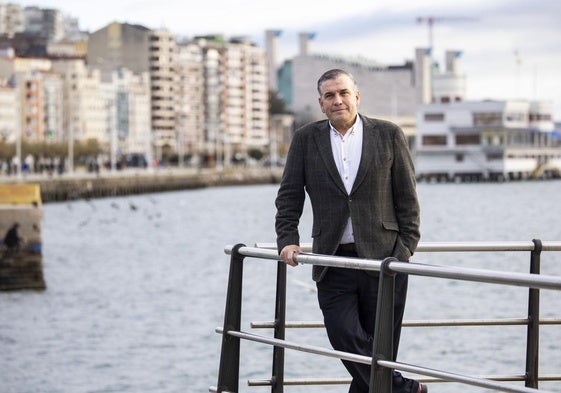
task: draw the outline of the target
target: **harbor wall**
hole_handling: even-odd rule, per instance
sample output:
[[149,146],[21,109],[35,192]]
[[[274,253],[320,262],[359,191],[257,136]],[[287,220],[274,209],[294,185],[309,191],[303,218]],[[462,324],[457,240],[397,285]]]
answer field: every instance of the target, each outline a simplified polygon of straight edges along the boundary
[[150,172],[146,171],[122,172],[99,174],[84,173],[80,175],[76,174],[71,176],[65,175],[58,177],[25,177],[12,182],[27,182],[39,185],[43,203],[71,200],[96,198],[192,189],[214,186],[279,183],[282,173],[282,168],[237,168],[235,169],[213,170],[171,170],[161,169]]

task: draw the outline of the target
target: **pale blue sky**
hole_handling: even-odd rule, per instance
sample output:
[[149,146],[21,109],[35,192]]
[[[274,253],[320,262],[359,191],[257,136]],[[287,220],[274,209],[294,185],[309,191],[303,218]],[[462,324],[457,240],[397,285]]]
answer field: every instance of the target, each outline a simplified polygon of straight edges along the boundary
[[164,27],[176,34],[190,36],[203,34],[220,33],[228,37],[246,35],[262,46],[266,28],[284,30],[279,42],[283,58],[292,57],[298,50],[298,32],[316,32],[311,48],[313,52],[347,56],[361,56],[386,64],[400,63],[413,58],[414,48],[428,46],[428,25],[416,23],[418,16],[432,16],[444,19],[435,23],[433,31],[435,59],[441,60],[446,49],[462,50],[461,71],[467,75],[467,99],[501,99],[516,98],[553,100],[555,109],[555,119],[561,122],[561,1],[557,0],[424,0],[385,0],[323,1],[301,0],[236,0],[195,1],[191,0],[162,0],[116,1],[100,0],[87,2],[72,0],[15,1],[22,5],[57,8],[65,13],[78,18],[82,29],[94,31],[113,21],[143,24],[150,28]]

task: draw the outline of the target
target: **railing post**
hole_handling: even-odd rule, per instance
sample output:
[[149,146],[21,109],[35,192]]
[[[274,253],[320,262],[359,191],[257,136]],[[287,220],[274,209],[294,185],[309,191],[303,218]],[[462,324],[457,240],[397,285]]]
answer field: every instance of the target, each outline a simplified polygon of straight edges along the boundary
[[[279,261],[277,267],[277,281],[275,307],[275,314],[274,337],[283,340],[285,339],[286,305],[286,263]],[[273,346],[273,353],[272,376],[271,393],[284,393],[284,354],[285,352],[283,347]]]
[[378,366],[377,361],[380,359],[393,361],[394,292],[395,280],[395,273],[389,267],[389,263],[398,259],[390,257],[383,260],[381,264],[380,271],[376,317],[373,345],[371,375],[369,393],[392,393],[392,369]]
[[225,310],[223,333],[217,388],[217,392],[238,392],[239,388],[239,370],[240,348],[240,338],[228,335],[228,331],[239,331],[241,326],[242,289],[243,271],[243,264],[244,256],[239,253],[239,249],[246,245],[242,244],[237,244],[233,249],[231,255],[229,276]]
[[[540,303],[540,291],[536,288],[529,288],[528,311],[527,343],[526,354],[526,364],[525,387],[538,389],[539,365],[539,355]],[[531,253],[530,270],[530,274],[540,274],[540,259],[542,248],[542,242],[538,239],[533,239],[534,249]]]

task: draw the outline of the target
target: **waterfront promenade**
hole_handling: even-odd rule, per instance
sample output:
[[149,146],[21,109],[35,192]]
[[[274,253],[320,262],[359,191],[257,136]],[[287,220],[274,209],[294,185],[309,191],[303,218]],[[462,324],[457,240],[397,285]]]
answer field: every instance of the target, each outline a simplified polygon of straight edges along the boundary
[[27,174],[20,176],[0,176],[0,185],[28,183],[38,184],[40,188],[42,201],[46,203],[50,202],[148,193],[189,189],[225,185],[261,184],[278,183],[282,174],[282,168],[257,167],[247,168],[232,167],[221,169],[164,168],[148,169],[126,169],[121,171],[93,173],[83,171],[67,174],[58,175],[36,174]]

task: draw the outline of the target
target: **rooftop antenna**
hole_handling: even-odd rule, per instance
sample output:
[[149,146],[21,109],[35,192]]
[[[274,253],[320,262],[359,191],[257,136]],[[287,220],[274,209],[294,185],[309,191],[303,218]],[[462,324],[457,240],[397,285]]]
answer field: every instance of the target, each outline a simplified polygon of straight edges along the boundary
[[428,42],[429,46],[428,46],[432,56],[434,46],[433,27],[436,22],[450,22],[467,21],[471,21],[475,20],[474,18],[462,17],[446,17],[428,16],[416,17],[417,23],[426,23],[428,27]]

